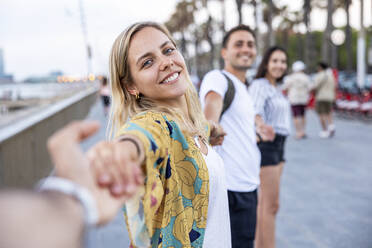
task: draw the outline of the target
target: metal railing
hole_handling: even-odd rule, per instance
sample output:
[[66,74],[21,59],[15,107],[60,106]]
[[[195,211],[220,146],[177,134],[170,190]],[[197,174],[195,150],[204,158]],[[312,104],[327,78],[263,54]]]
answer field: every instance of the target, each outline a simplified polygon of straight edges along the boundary
[[29,188],[34,186],[37,181],[51,173],[53,167],[46,147],[46,141],[51,134],[72,120],[84,119],[89,112],[91,107],[96,100],[97,87],[92,86],[77,93],[70,97],[45,108],[36,114],[0,129],[0,188],[9,187],[14,187]]

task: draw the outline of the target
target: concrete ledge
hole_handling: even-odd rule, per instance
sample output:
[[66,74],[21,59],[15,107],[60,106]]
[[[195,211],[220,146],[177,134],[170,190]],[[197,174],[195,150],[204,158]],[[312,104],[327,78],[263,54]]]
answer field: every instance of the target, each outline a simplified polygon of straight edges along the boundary
[[35,183],[43,177],[49,175],[53,167],[48,154],[46,146],[47,138],[54,132],[72,120],[84,119],[89,112],[91,107],[96,100],[97,87],[92,86],[66,99],[61,101],[42,110],[36,115],[31,116],[0,130],[0,188],[9,187],[16,187],[29,188],[33,187]]

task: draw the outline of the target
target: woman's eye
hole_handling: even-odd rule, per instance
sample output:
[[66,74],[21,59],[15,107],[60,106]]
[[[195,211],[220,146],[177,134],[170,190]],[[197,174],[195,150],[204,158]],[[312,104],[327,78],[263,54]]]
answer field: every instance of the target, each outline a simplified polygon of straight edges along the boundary
[[166,49],[165,49],[164,53],[167,54],[169,54],[175,50],[174,48],[168,48]]
[[146,62],[145,60],[142,66],[142,67],[146,67],[151,65],[152,63],[152,59],[147,59]]

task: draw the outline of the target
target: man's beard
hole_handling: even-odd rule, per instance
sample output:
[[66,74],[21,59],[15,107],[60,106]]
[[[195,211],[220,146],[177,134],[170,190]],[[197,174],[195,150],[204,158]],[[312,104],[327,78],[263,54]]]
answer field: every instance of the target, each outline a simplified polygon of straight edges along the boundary
[[235,70],[242,71],[246,71],[252,66],[250,65],[242,65],[232,64],[232,66]]

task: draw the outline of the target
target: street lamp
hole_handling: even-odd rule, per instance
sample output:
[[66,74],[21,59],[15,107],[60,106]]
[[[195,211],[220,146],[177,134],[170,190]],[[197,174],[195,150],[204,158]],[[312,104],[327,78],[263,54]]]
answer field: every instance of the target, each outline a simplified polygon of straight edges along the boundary
[[343,31],[339,29],[335,29],[331,34],[331,40],[334,45],[339,46],[343,44],[345,40],[345,35],[344,31]]
[[364,18],[364,0],[360,0],[361,5],[360,8],[360,14],[361,12],[360,21],[360,28],[357,45],[357,81],[359,88],[363,88],[364,86],[366,66],[365,61],[366,63],[365,56],[365,39]]
[[336,29],[332,31],[330,38],[334,46],[333,47],[332,66],[338,68],[338,47],[342,45],[344,43],[345,39],[345,32],[339,29]]

